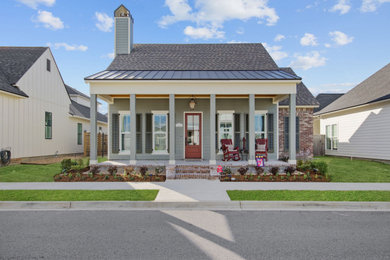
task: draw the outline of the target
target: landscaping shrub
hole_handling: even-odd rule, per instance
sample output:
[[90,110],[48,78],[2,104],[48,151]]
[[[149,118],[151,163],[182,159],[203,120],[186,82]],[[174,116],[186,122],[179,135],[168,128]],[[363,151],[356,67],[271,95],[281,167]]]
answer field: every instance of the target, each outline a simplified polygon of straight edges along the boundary
[[223,175],[231,175],[232,173],[231,168],[226,166],[224,166],[222,170]]
[[272,167],[270,171],[273,175],[277,175],[279,171],[279,167]]
[[140,172],[142,176],[145,176],[148,170],[149,169],[145,166],[141,166],[143,167],[140,167]]
[[117,173],[117,166],[109,166],[107,171],[111,174],[109,175],[113,175]]
[[248,169],[248,167],[244,168],[245,167],[242,167],[237,170],[241,175],[245,175],[247,173]]
[[90,173],[92,173],[94,175],[98,173],[99,173],[100,169],[100,167],[96,165],[94,165],[90,167]]
[[159,167],[157,167],[155,168],[155,172],[157,175],[163,173],[165,169],[165,167],[163,166]]
[[285,168],[285,172],[286,174],[290,174],[290,175],[294,173],[295,172],[295,168],[291,166],[289,166]]
[[312,170],[315,170],[315,172],[319,172],[317,173],[323,176],[325,176],[327,174],[328,170],[328,166],[326,162],[322,161],[313,161],[311,162]]
[[61,168],[62,172],[66,172],[70,170],[72,166],[72,164],[71,159],[63,159],[61,162]]
[[134,172],[134,168],[132,167],[125,167],[124,169],[124,173],[127,175],[129,175],[133,173]]
[[81,158],[77,160],[77,165],[81,167],[82,169],[84,166],[83,158],[82,160]]
[[256,166],[255,168],[257,175],[259,175],[263,173],[264,173],[264,168],[262,167]]
[[289,158],[288,156],[283,156],[279,158],[281,161],[288,162]]
[[302,161],[299,163],[297,163],[297,170],[303,172],[307,172],[311,170],[312,169],[312,165],[310,161]]

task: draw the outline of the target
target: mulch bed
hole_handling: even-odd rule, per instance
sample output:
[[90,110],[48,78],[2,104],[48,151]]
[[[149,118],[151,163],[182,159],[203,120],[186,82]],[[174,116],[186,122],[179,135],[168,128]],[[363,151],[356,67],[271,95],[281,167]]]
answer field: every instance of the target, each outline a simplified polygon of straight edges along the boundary
[[115,175],[117,176],[102,174],[97,174],[93,175],[93,177],[90,176],[85,174],[81,174],[81,176],[78,176],[74,174],[73,173],[71,177],[70,178],[68,174],[66,175],[62,174],[58,174],[54,176],[54,181],[57,182],[163,182],[167,179],[165,175],[148,175],[144,176],[134,175]]
[[[325,176],[319,175],[317,173],[317,177],[316,179],[316,174],[311,173],[307,178],[307,174],[286,176],[287,175],[280,175],[276,176],[270,175],[230,175],[226,176],[222,175],[220,178],[221,183],[222,182],[329,182],[329,180],[327,180]],[[306,175],[306,178],[303,176]],[[234,178],[234,180],[231,179]]]

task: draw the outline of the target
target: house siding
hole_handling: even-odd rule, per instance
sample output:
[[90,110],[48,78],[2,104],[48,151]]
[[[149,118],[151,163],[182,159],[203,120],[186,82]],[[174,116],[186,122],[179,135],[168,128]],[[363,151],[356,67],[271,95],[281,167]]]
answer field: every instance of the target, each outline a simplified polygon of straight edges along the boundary
[[[189,100],[187,99],[175,99],[175,122],[176,126],[175,133],[175,159],[180,160],[184,159],[184,112],[202,112],[202,159],[206,160],[210,160],[210,136],[209,132],[210,126],[210,99],[197,99],[196,102],[195,110],[191,111],[188,104]],[[169,110],[169,99],[137,99],[136,104],[136,112],[137,114],[141,113],[144,121],[146,113],[150,113],[155,110]],[[232,110],[236,113],[248,113],[249,105],[247,99],[216,99],[216,111],[223,110]],[[277,111],[277,105],[272,103],[272,99],[256,99],[255,110],[265,110],[276,115]],[[129,99],[115,99],[113,104],[109,105],[109,111],[110,115],[117,113],[122,110],[129,110]],[[141,160],[146,159],[151,159],[168,160],[169,155],[157,155],[141,153],[137,155],[137,159]],[[112,160],[120,159],[125,160],[129,159],[129,154],[114,154],[109,147],[109,159]],[[275,152],[268,155],[272,159],[276,159],[276,146],[275,148]],[[277,136],[275,131],[274,136],[274,143],[277,144]],[[276,129],[277,123],[275,115],[274,120],[274,129]],[[217,159],[221,159],[223,155],[217,155]]]
[[[83,151],[83,147],[77,144],[77,122],[81,122],[87,127],[87,123],[82,122],[82,119],[70,119],[69,110],[70,100],[60,75],[50,51],[46,50],[41,56],[17,83],[16,85],[28,95],[28,98],[20,98],[6,94],[0,93],[0,148],[11,147],[12,159],[19,158],[41,156],[60,154],[79,153]],[[45,139],[45,112],[52,112],[52,139]],[[52,64],[50,73],[46,69],[46,59],[50,59]]]
[[[296,108],[296,116],[299,117],[299,149],[297,152],[297,158],[300,159],[309,158],[313,157],[313,108]],[[285,139],[284,122],[284,118],[289,116],[289,109],[284,107],[280,107],[279,110],[279,157],[288,157],[288,150],[285,149],[284,141]]]
[[385,160],[390,160],[390,101],[387,101],[371,105],[321,116],[321,134],[326,134],[326,125],[338,124],[338,137],[339,141],[337,150],[329,150],[325,149],[325,153],[329,155],[355,157],[367,158]]

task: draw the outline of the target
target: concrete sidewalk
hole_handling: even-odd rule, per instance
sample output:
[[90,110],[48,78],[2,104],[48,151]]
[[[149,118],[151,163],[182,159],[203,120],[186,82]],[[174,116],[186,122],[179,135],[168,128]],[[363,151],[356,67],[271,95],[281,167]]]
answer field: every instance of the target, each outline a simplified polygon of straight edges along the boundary
[[148,182],[130,183],[132,182],[39,182],[17,183],[0,183],[0,190],[35,190],[39,189],[44,190],[96,190],[141,189],[156,189],[160,190],[155,201],[158,202],[229,202],[230,200],[225,190],[390,190],[390,183],[319,183],[291,182],[221,182],[218,180],[168,180],[165,182],[156,182],[152,183]]

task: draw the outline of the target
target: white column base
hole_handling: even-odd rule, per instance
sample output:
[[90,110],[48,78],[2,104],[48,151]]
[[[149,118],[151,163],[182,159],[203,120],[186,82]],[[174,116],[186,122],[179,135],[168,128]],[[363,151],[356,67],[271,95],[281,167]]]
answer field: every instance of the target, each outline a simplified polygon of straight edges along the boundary
[[256,165],[256,160],[248,160],[248,164],[251,165]]
[[209,165],[216,165],[216,160],[209,160]]
[[169,165],[175,165],[175,160],[169,160]]
[[90,160],[89,165],[93,165],[98,163],[98,160]]
[[288,160],[288,163],[291,164],[295,164],[296,165],[297,164],[297,160]]
[[129,164],[132,165],[136,165],[136,160],[130,160]]

